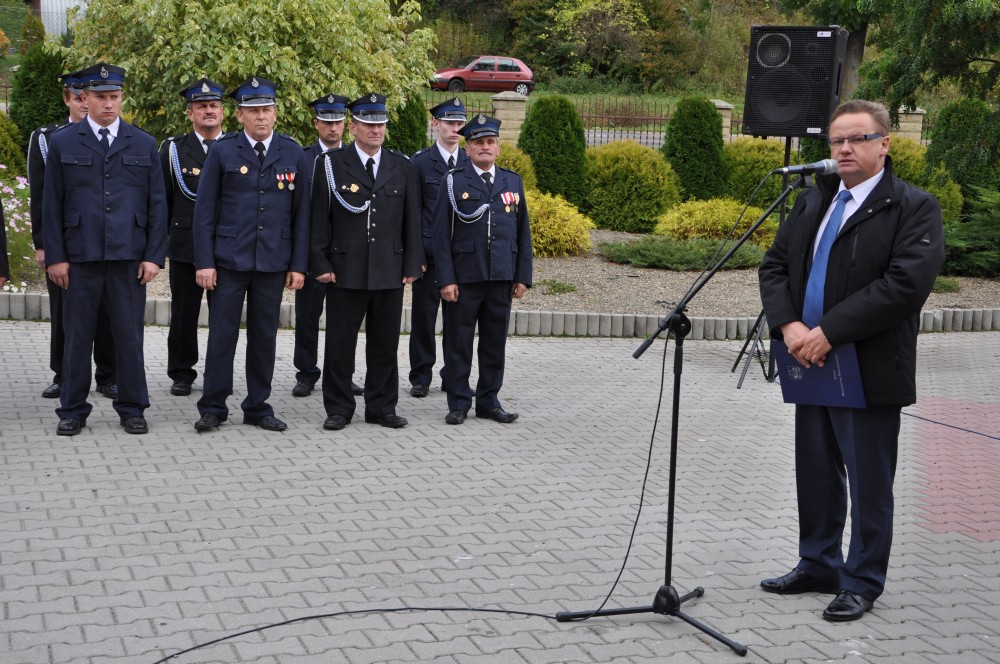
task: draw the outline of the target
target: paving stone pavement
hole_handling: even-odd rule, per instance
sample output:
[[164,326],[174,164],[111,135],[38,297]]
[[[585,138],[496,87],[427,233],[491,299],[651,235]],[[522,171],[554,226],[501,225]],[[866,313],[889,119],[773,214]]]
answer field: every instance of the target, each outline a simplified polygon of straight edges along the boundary
[[[522,417],[510,426],[472,418],[464,426],[447,426],[443,393],[416,400],[401,390],[399,411],[411,424],[397,431],[357,422],[340,432],[324,432],[321,395],[293,399],[292,332],[280,331],[273,406],[290,427],[283,435],[240,425],[241,375],[230,403],[234,418],[217,432],[198,435],[193,429],[200,382],[191,398],[170,397],[165,369],[166,328],[146,328],[150,435],[124,435],[108,399],[94,395],[95,410],[81,436],[56,437],[55,403],[38,395],[47,382],[48,324],[0,320],[0,371],[8,387],[0,406],[0,664],[151,664],[178,651],[234,632],[319,614],[405,607],[478,607],[544,614],[597,608],[617,576],[636,512],[664,366],[667,380],[645,503],[626,570],[608,606],[647,605],[663,581],[673,346],[660,341],[638,362],[631,358],[637,339],[511,338],[503,403]],[[750,648],[744,659],[675,617],[636,615],[569,623],[520,614],[430,611],[369,613],[294,622],[169,659],[173,663],[347,664],[425,662],[464,664],[810,662],[1000,662],[1000,332],[920,335],[920,403],[904,410],[894,549],[887,591],[861,622],[831,625],[819,616],[829,596],[780,597],[759,591],[760,578],[785,572],[797,560],[791,410],[755,368],[740,390],[730,369],[741,344],[733,341],[686,341],[684,348],[672,581],[681,594],[702,585],[705,595],[684,605],[684,611]],[[982,432],[993,438],[942,426],[934,420]]]

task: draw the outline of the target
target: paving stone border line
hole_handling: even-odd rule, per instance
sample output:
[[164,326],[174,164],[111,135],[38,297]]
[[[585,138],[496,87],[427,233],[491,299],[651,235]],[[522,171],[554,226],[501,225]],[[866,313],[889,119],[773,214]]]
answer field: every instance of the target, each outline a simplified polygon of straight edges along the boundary
[[[658,328],[661,315],[592,313],[582,312],[546,312],[517,310],[512,312],[509,327],[509,334],[520,336],[541,336],[645,338]],[[920,313],[920,332],[1000,331],[1000,308],[924,310]],[[700,340],[741,340],[746,338],[756,319],[749,317],[691,317],[692,329],[689,339]],[[0,293],[0,319],[29,320],[49,320],[48,295],[39,293]],[[170,299],[151,299],[146,302],[145,321],[147,325],[168,325],[170,318]],[[280,315],[280,326],[289,328],[294,326],[294,303],[283,303]],[[411,309],[405,308],[400,330],[407,334],[411,328]],[[199,325],[208,326],[208,307],[202,307]],[[437,331],[441,329],[441,317],[439,312]],[[325,329],[325,313],[319,325]]]

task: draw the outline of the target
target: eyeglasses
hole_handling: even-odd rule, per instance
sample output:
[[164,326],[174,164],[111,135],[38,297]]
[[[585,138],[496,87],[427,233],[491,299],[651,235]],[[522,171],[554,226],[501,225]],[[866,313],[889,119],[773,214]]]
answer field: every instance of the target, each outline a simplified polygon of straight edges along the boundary
[[845,142],[853,146],[859,145],[868,141],[869,141],[886,136],[881,133],[873,133],[861,135],[853,136],[846,138],[833,138],[826,141],[831,148],[841,148]]

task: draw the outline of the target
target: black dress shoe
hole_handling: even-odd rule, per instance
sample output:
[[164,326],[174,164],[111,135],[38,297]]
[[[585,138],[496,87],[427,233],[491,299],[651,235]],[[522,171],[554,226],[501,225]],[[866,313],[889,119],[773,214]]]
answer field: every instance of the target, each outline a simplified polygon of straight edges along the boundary
[[365,415],[365,422],[368,423],[378,424],[387,428],[400,428],[407,425],[408,421],[404,418],[393,413],[379,415],[378,416],[370,415]]
[[42,397],[51,399],[55,398],[59,398],[61,394],[61,386],[57,383],[53,383],[43,390],[41,394]]
[[326,430],[339,430],[344,429],[349,422],[347,418],[341,415],[331,415],[324,421],[323,428]]
[[86,418],[64,418],[59,421],[57,428],[57,434],[60,435],[70,436],[79,434],[84,426],[86,425]]
[[206,431],[219,426],[224,420],[212,413],[205,413],[201,417],[194,425],[195,430],[201,432]]
[[127,434],[144,434],[148,433],[148,424],[143,416],[137,416],[126,418],[121,420],[121,425]]
[[351,386],[351,391],[354,396],[359,396],[364,394],[364,388],[357,384],[352,381]]
[[454,425],[463,424],[467,416],[467,411],[463,410],[452,410],[446,415],[445,421],[447,424]]
[[761,580],[760,585],[764,591],[780,594],[797,594],[807,592],[816,592],[829,594],[836,593],[838,589],[837,582],[819,578],[810,575],[796,568],[784,576]]
[[305,381],[299,381],[293,388],[292,395],[296,397],[308,397],[312,392],[315,384]]
[[176,396],[190,396],[192,389],[192,383],[182,380],[176,380],[172,385],[170,389],[170,394]]
[[247,425],[252,425],[270,431],[281,432],[287,430],[287,425],[282,421],[271,415],[256,417],[244,416],[243,423]]
[[832,622],[845,622],[857,620],[873,607],[873,600],[869,600],[852,591],[842,589],[824,611],[821,617]]
[[499,407],[488,410],[477,410],[475,415],[479,418],[491,419],[499,423],[512,423],[520,416],[516,413],[511,413],[506,411],[500,407]]
[[104,383],[106,384],[96,386],[97,392],[109,398],[114,399],[118,398],[118,389],[116,383]]
[[429,392],[429,385],[413,385],[410,390],[410,395],[417,398],[422,398],[428,396]]

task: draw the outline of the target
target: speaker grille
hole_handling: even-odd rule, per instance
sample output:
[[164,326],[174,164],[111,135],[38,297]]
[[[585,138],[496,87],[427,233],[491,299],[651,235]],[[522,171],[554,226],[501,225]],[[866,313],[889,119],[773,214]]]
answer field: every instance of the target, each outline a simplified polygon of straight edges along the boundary
[[837,26],[753,26],[751,34],[743,128],[745,134],[769,136],[826,136],[830,115],[839,102],[840,80],[846,46],[847,32]]

